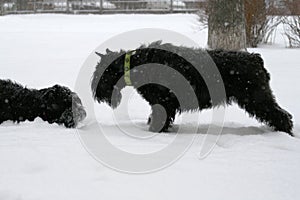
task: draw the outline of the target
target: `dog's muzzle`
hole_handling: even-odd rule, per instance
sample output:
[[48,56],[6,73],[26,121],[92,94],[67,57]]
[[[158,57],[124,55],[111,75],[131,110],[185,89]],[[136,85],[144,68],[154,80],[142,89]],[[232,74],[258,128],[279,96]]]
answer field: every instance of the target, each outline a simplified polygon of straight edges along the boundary
[[74,105],[73,103],[73,110],[72,108],[73,113],[73,117],[76,124],[79,122],[83,121],[86,118],[87,114],[82,105],[80,104]]

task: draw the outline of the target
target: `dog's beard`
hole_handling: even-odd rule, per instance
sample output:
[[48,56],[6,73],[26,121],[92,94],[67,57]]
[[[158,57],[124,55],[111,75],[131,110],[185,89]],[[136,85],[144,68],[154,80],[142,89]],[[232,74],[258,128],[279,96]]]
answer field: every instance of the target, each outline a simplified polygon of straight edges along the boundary
[[122,98],[122,95],[119,88],[115,87],[112,93],[112,95],[110,101],[110,106],[115,109],[116,108],[119,106]]

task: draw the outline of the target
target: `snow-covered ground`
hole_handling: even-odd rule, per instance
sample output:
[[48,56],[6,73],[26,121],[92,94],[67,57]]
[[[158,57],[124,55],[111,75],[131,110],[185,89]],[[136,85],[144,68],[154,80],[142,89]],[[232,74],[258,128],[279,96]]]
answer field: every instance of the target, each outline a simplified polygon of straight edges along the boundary
[[[248,49],[262,54],[266,67],[271,74],[271,85],[280,105],[293,114],[295,125],[295,139],[284,133],[276,132],[250,118],[236,106],[226,108],[225,125],[221,136],[214,149],[205,159],[201,160],[197,157],[211,117],[211,111],[204,111],[200,116],[201,124],[195,142],[182,158],[169,167],[154,173],[135,175],[117,172],[106,167],[99,163],[85,150],[75,130],[56,125],[50,125],[38,119],[33,122],[27,122],[17,125],[7,121],[0,126],[0,200],[86,200],[102,199],[109,200],[170,199],[174,200],[189,199],[222,199],[234,200],[247,199],[294,200],[300,198],[300,175],[298,167],[300,167],[300,107],[299,103],[300,87],[299,49],[287,49],[279,29],[273,46],[264,45],[256,49]],[[0,17],[0,79],[12,79],[30,87],[42,88],[58,83],[74,89],[76,78],[81,67],[88,55],[101,43],[122,32],[140,28],[162,28],[178,32],[196,41],[200,46],[205,47],[207,36],[207,29],[201,30],[196,15],[184,14],[174,15],[104,15],[100,16],[88,15],[75,16],[65,15],[32,15],[4,16]],[[119,148],[135,153],[155,151],[167,145],[172,141],[174,134],[170,133],[157,135],[152,141],[129,138],[118,130],[114,123],[112,111],[105,105],[95,105],[98,120],[110,141]],[[131,96],[129,113],[132,120],[139,126],[142,134],[147,129],[146,120],[149,114],[149,106],[128,87],[123,93]],[[190,137],[192,128],[196,125],[196,113],[186,115],[188,123],[182,125],[182,138]],[[122,122],[119,126],[131,129],[129,122]],[[92,128],[94,124],[87,123],[81,130]],[[181,123],[178,119],[176,127]]]

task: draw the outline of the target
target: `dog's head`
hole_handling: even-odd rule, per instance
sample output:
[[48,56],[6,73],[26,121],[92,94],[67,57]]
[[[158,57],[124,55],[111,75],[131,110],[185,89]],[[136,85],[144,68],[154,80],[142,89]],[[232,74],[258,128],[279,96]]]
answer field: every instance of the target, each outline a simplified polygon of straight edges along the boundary
[[124,74],[124,67],[125,51],[117,52],[113,52],[107,49],[105,55],[97,53],[101,58],[101,61],[97,64],[96,69],[93,75],[91,85],[92,90],[94,98],[99,102],[104,102],[110,105],[111,107],[116,108],[120,103],[122,97],[121,93],[121,89],[125,87],[126,85],[122,77]]
[[[122,97],[121,90],[126,86],[124,74],[125,72],[125,63],[126,51],[122,50],[118,52],[113,52],[107,49],[105,54],[95,53],[101,57],[101,59],[97,66],[92,78],[91,86],[94,98],[99,102],[103,102],[114,108],[116,108],[120,103]],[[173,52],[179,52],[179,48],[167,43],[162,45],[160,40],[152,43],[147,46],[143,45],[133,51],[126,53],[130,53],[129,66],[131,71],[130,76],[134,78],[133,86],[140,85],[137,83],[143,82],[144,78],[147,78],[149,74],[143,73],[143,70],[139,70],[134,67],[147,63],[148,64],[152,63],[165,64],[167,63],[161,63],[155,58],[163,57],[167,59],[173,58],[175,54]],[[156,78],[159,80],[160,74],[154,72],[151,76],[158,75]],[[161,55],[156,57],[152,55]],[[184,48],[183,52],[186,50]],[[131,69],[135,68],[135,70]]]
[[81,101],[77,94],[72,91],[66,87],[55,85],[55,86],[45,89],[40,90],[42,103],[41,108],[41,117],[50,123],[54,123],[63,124],[69,128],[76,127],[76,125],[86,117],[86,113],[84,109]]

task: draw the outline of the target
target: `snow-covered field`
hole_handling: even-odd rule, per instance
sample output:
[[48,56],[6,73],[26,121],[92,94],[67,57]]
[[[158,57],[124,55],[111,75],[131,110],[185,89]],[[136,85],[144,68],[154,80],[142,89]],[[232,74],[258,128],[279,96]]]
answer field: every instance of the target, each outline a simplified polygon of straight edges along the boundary
[[[266,67],[271,74],[271,85],[280,105],[293,114],[295,125],[295,139],[284,133],[276,132],[250,118],[236,106],[226,108],[225,125],[221,136],[212,152],[203,160],[197,159],[206,130],[211,118],[211,111],[204,111],[199,118],[201,122],[196,141],[182,158],[169,167],[154,173],[136,175],[117,172],[104,166],[93,158],[84,148],[75,129],[66,129],[61,126],[48,124],[38,119],[33,122],[27,122],[17,125],[7,121],[0,126],[0,200],[92,200],[96,199],[115,200],[134,200],[145,199],[154,200],[209,199],[238,200],[242,199],[271,200],[294,200],[300,198],[300,175],[298,167],[300,167],[300,107],[299,103],[300,87],[299,49],[287,49],[279,29],[273,46],[264,45],[256,49],[248,49],[262,54]],[[101,43],[122,32],[140,28],[162,28],[178,32],[192,39],[201,46],[205,47],[207,36],[207,29],[201,30],[196,15],[184,14],[174,15],[104,15],[100,16],[88,15],[77,16],[63,15],[32,15],[4,16],[0,17],[0,79],[12,79],[30,87],[42,88],[58,83],[74,89],[76,78],[81,67],[87,57]],[[119,148],[135,153],[155,151],[169,144],[175,136],[171,133],[158,135],[152,140],[141,140],[129,138],[118,130],[114,123],[112,111],[105,105],[95,105],[98,120],[110,141]],[[131,95],[129,115],[140,128],[141,134],[146,132],[146,120],[149,114],[149,106],[129,88],[125,88],[124,95]],[[191,127],[196,126],[196,113],[186,115],[188,123],[182,125],[182,138],[190,137]],[[88,122],[81,130],[92,128],[95,125]],[[121,122],[120,127],[131,128],[129,122]],[[176,127],[181,123],[178,119]]]

